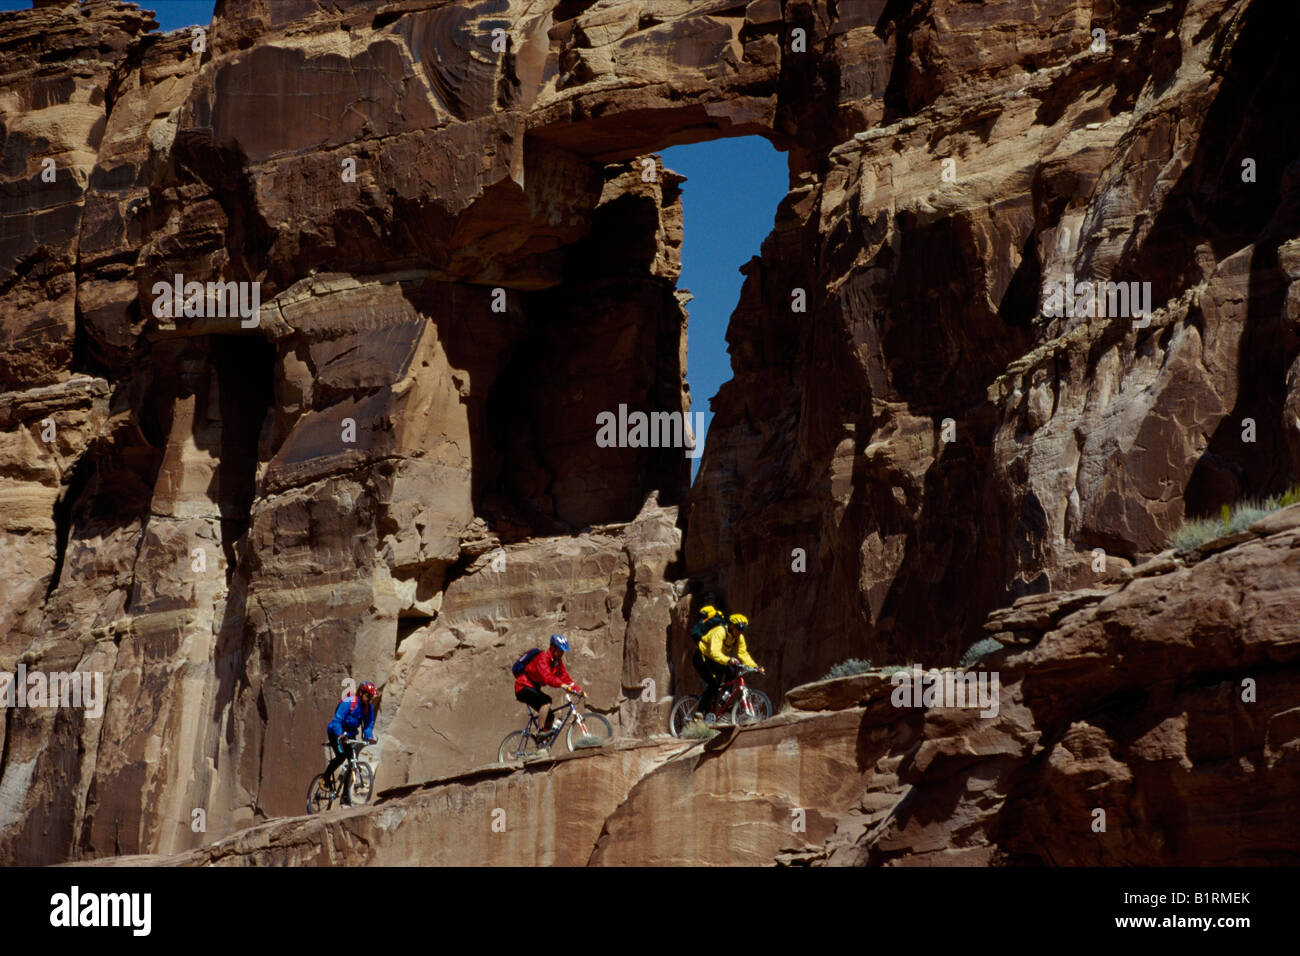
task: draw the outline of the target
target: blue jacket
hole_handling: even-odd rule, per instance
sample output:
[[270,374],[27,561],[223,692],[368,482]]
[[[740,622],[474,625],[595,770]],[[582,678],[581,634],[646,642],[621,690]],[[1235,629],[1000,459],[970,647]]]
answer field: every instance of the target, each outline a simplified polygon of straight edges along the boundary
[[376,713],[372,704],[362,704],[355,694],[341,700],[336,709],[333,720],[328,726],[328,731],[338,736],[354,736],[364,721],[364,737],[368,739],[372,738]]

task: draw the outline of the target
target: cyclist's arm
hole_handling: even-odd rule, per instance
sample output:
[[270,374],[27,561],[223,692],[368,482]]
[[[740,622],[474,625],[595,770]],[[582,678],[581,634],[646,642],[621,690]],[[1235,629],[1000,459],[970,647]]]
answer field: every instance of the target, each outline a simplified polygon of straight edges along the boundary
[[581,688],[568,672],[566,667],[561,660],[558,670],[559,675],[565,683],[561,685],[567,689],[571,689],[575,693],[581,693]]
[[363,734],[363,736],[366,740],[370,740],[374,739],[374,726],[376,718],[376,710],[372,702],[368,707],[369,712]]
[[737,638],[736,656],[745,666],[757,669],[759,665],[755,662],[748,652],[743,633]]

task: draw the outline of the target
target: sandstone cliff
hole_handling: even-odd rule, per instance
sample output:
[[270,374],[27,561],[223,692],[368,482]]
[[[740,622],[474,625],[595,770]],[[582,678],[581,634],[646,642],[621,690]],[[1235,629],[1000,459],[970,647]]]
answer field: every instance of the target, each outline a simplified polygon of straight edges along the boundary
[[706,742],[649,740],[389,789],[375,806],[264,824],[185,855],[118,861],[169,865],[412,864],[561,865],[1183,865],[1294,865],[1300,858],[1300,824],[1290,810],[1300,793],[1300,629],[1291,613],[1300,594],[1300,508],[1295,506],[1234,548],[1149,570],[1118,585],[1023,600],[992,623],[1014,627],[1014,644],[982,662],[981,673],[1000,673],[995,715],[945,706],[899,708],[890,699],[908,682],[878,673],[805,685],[788,694],[789,711],[760,726],[729,730]]
[[[111,0],[0,15],[0,667],[107,674],[106,711],[6,709],[0,758],[0,862],[40,862],[191,851],[227,859],[524,862],[522,843],[402,834],[400,819],[446,819],[449,806],[567,807],[564,862],[1197,862],[1292,861],[1299,841],[1281,813],[1294,796],[1294,627],[1282,611],[1297,573],[1287,530],[1193,566],[1115,584],[1120,570],[1148,563],[1183,517],[1283,487],[1300,472],[1298,146],[1293,110],[1300,80],[1278,38],[1295,34],[1297,10],[1256,0],[926,0],[912,5],[883,0],[386,0],[221,0],[204,36],[153,32],[151,15]],[[681,449],[598,447],[595,416],[614,409],[686,412],[681,183],[653,151],[743,133],[764,135],[789,155],[790,191],[747,278],[728,333],[735,378],[720,390],[697,483]],[[985,627],[1039,643],[996,656],[1004,681],[997,719],[867,706],[780,720],[710,747],[653,742],[672,693],[694,689],[684,625],[707,592],[750,614],[774,698],[848,657],[948,665]],[[576,636],[575,666],[623,741],[606,753],[466,778],[516,721],[506,665],[555,629]],[[330,708],[346,676],[374,678],[383,690],[378,806],[310,823],[266,820],[299,812]],[[1068,277],[1150,284],[1152,317],[1051,315],[1042,294]],[[156,282],[257,283],[259,322],[207,308],[158,315]],[[1084,839],[1098,805],[1146,834]],[[741,802],[756,816],[752,836],[704,834]],[[1261,686],[1253,706],[1227,690],[1247,677]],[[790,842],[793,808],[807,809],[807,840]],[[699,816],[673,813],[688,790]]]

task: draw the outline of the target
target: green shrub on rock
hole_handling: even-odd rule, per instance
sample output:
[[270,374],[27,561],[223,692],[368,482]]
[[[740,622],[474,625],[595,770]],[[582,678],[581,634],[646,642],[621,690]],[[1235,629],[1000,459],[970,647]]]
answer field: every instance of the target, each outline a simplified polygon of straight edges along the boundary
[[1262,501],[1252,500],[1242,500],[1231,506],[1223,503],[1218,516],[1187,520],[1170,537],[1169,546],[1180,552],[1188,552],[1218,538],[1244,531],[1257,521],[1280,509],[1300,502],[1300,486],[1293,486],[1281,494],[1268,497]]
[[820,680],[825,680],[859,675],[873,669],[870,660],[852,658],[833,666]]
[[964,652],[959,661],[959,667],[970,667],[986,656],[1002,649],[1003,645],[994,638],[988,637],[975,642]]

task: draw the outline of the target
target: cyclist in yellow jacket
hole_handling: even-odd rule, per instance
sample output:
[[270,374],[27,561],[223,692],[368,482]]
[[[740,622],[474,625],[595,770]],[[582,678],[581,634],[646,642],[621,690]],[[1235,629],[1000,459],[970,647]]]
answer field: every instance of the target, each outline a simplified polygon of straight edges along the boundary
[[696,718],[702,717],[708,721],[720,685],[726,679],[731,668],[740,664],[762,670],[748,652],[744,636],[749,622],[744,615],[736,613],[730,616],[725,625],[719,624],[707,631],[699,642],[692,662],[705,684],[705,690],[698,703]]

